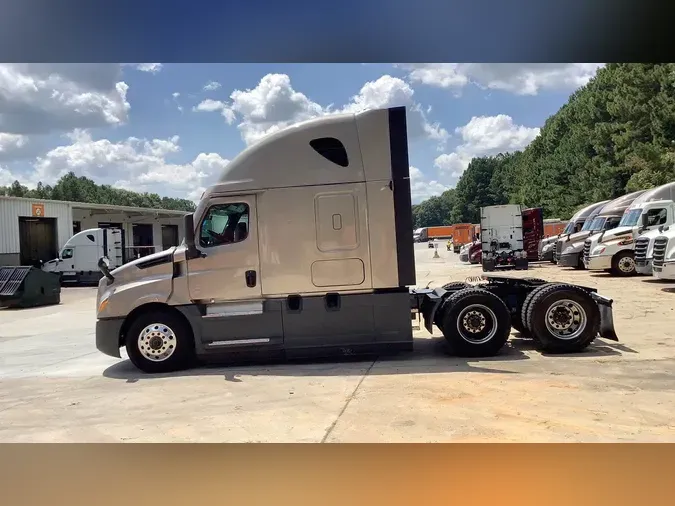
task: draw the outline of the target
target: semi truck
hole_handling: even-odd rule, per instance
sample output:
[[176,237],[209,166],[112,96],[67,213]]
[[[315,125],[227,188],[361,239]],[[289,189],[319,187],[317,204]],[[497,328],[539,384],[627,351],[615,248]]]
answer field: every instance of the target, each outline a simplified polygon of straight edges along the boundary
[[658,235],[653,239],[651,266],[653,271],[653,276],[659,279],[670,280],[675,280],[675,229],[672,225],[666,226],[662,225],[657,229]]
[[431,227],[425,227],[415,230],[413,237],[416,242],[424,242],[431,241],[437,239],[445,239],[450,238],[453,234],[453,226],[435,226]]
[[584,243],[587,238],[594,234],[617,227],[625,211],[644,191],[638,191],[620,197],[595,210],[588,218],[579,232],[572,234],[563,235],[558,239],[556,247],[556,254],[557,264],[562,267],[571,267],[577,269],[584,269],[583,256]]
[[111,268],[117,268],[125,263],[124,231],[120,229],[114,228],[92,228],[80,232],[74,235],[67,241],[56,259],[49,260],[41,266],[43,271],[56,273],[60,275],[62,284],[97,284],[103,275],[98,266],[99,258],[106,257],[109,261]]
[[583,207],[575,213],[569,221],[561,234],[548,237],[542,240],[539,245],[539,260],[547,260],[556,264],[555,252],[557,242],[561,235],[565,235],[579,232],[582,228],[590,214],[596,209],[610,202],[607,200],[599,202]]
[[631,276],[637,274],[635,256],[635,244],[640,235],[648,231],[653,230],[673,224],[675,212],[675,181],[646,191],[636,198],[626,210],[619,224],[616,228],[595,234],[587,239],[584,244],[584,265],[588,270],[597,271],[606,271],[618,276]]
[[111,270],[105,256],[98,261],[103,276],[97,290],[95,343],[99,352],[119,358],[123,347],[134,366],[147,373],[176,371],[203,361],[250,354],[286,358],[411,351],[413,347],[413,323],[433,333],[434,326],[441,331],[454,354],[477,357],[498,354],[509,337],[512,324],[530,334],[540,348],[552,352],[583,351],[596,337],[618,340],[613,327],[611,299],[598,294],[594,288],[540,280],[482,276],[474,281],[453,282],[434,288],[416,288],[406,116],[405,106],[346,114],[328,115],[291,126],[268,136],[243,151],[226,166],[217,182],[205,190],[194,212],[185,216],[185,237],[181,245],[130,262]]
[[481,208],[481,228],[482,264],[483,270],[487,272],[497,269],[528,269],[527,253],[524,248],[523,233],[523,216],[521,206],[516,204],[489,206]]

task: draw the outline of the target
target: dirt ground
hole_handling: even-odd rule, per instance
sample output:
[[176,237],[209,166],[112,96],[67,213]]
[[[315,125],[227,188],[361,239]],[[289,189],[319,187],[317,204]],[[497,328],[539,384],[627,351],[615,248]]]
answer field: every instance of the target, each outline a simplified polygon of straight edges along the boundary
[[[470,360],[449,356],[439,331],[433,337],[423,330],[416,332],[415,351],[405,356],[366,361],[294,363],[201,368],[170,375],[150,376],[139,374],[127,361],[102,356],[94,347],[94,289],[84,288],[64,289],[61,306],[16,311],[0,310],[0,442],[175,442],[436,442],[469,441],[541,442],[558,441],[675,441],[675,314],[675,285],[643,277],[621,279],[599,274],[562,269],[548,264],[531,266],[530,271],[506,275],[536,277],[597,287],[600,293],[614,299],[614,314],[619,343],[597,340],[584,354],[547,356],[533,349],[531,342],[514,336],[501,355],[490,359]],[[438,250],[441,258],[433,259],[433,250],[417,245],[418,285],[436,285],[481,274],[481,268],[458,263],[457,255]]]

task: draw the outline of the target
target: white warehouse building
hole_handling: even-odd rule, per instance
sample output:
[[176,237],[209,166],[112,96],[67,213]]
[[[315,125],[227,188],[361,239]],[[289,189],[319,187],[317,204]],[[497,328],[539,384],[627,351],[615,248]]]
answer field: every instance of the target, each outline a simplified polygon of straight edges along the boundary
[[139,208],[133,207],[0,196],[0,266],[35,265],[56,258],[68,239],[80,231],[93,228],[120,228],[124,230],[126,257],[133,258],[160,251],[179,244],[184,236],[183,217],[187,212],[161,209]]

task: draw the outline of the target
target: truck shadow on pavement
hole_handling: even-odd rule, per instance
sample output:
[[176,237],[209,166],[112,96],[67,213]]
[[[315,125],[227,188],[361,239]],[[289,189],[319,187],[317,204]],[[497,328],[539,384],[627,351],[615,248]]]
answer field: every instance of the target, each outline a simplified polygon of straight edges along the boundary
[[[479,358],[466,358],[453,355],[443,338],[415,339],[413,351],[409,353],[302,359],[270,358],[226,358],[203,362],[189,369],[172,373],[154,374],[147,374],[140,371],[128,360],[121,361],[103,370],[103,376],[111,379],[126,380],[129,384],[139,381],[175,377],[222,376],[227,381],[238,383],[243,381],[236,377],[240,375],[257,376],[267,375],[274,376],[346,376],[416,374],[431,374],[457,372],[466,372],[517,375],[522,372],[506,369],[510,363],[530,359],[526,351],[536,350],[532,341],[513,336],[498,356]],[[597,342],[582,353],[557,355],[551,357],[605,357],[615,355],[621,355],[621,351],[635,352],[631,349],[621,350],[614,343],[610,346]]]

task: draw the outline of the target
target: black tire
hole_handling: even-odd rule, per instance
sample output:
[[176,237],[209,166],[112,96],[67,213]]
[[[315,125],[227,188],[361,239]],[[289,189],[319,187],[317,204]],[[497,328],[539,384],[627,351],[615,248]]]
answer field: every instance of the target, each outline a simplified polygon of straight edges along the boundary
[[[612,259],[612,264],[611,273],[616,276],[625,277],[633,276],[637,274],[635,263],[634,252],[629,250],[617,253]],[[625,270],[627,266],[632,266],[629,270]]]
[[546,280],[539,278],[525,277],[527,278],[522,278],[523,280],[533,284],[541,285],[542,284],[546,284],[547,282]]
[[471,286],[467,283],[463,282],[449,282],[441,287],[445,290],[451,290],[459,288],[466,288]]
[[527,313],[530,305],[536,293],[537,293],[543,288],[550,284],[541,279],[537,281],[544,281],[541,285],[533,289],[526,297],[520,310],[519,321],[518,323],[522,326],[523,329],[514,327],[520,332],[522,337],[527,338],[533,338],[532,332],[527,325]]
[[[136,317],[129,327],[125,337],[127,353],[132,363],[140,370],[147,373],[161,373],[172,372],[184,369],[191,365],[195,357],[195,347],[192,329],[182,316],[169,310],[158,310],[144,313]],[[161,335],[168,336],[163,342],[166,346],[153,352],[160,356],[162,350],[174,349],[169,357],[163,360],[151,360],[144,355],[139,348],[138,340],[142,331],[151,324],[156,324],[156,337]]]
[[[588,292],[578,287],[565,284],[552,284],[541,288],[535,291],[528,307],[525,321],[532,334],[542,350],[551,353],[572,353],[582,351],[588,347],[598,334],[600,326],[600,313],[597,305]],[[566,318],[580,319],[580,325],[577,330],[578,334],[573,337],[562,338],[562,332],[555,333],[547,323],[547,312],[556,304],[562,311],[561,317]],[[571,303],[563,304],[563,300],[571,301]]]
[[[447,299],[442,306],[441,329],[453,352],[458,355],[468,357],[484,357],[496,355],[503,347],[509,337],[511,326],[510,312],[505,304],[500,298],[488,291],[480,288],[467,288],[457,292]],[[484,328],[473,335],[467,326],[472,316],[482,320]]]

